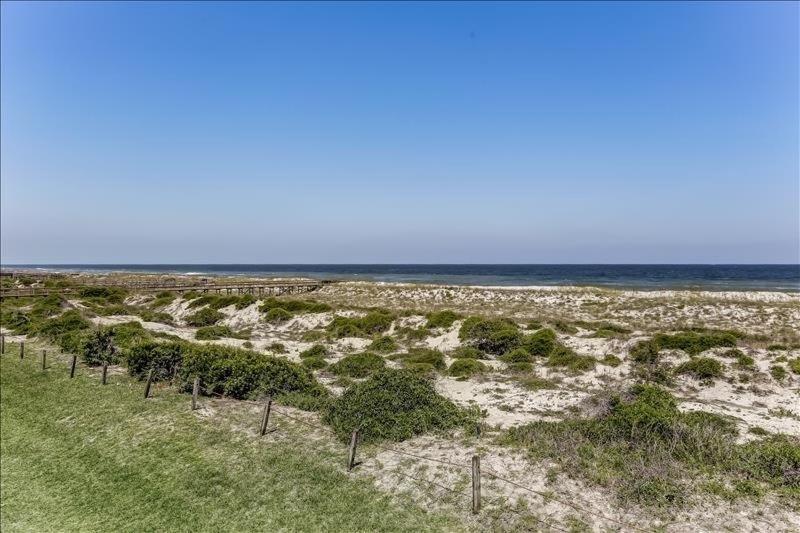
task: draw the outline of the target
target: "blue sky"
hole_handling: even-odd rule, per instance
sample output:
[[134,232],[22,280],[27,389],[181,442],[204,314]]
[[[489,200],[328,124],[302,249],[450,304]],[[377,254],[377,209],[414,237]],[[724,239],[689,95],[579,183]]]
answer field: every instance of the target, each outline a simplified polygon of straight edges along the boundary
[[798,4],[794,3],[491,3],[272,3],[2,3],[1,79],[2,263],[58,262],[445,263],[752,263],[797,262],[800,257],[800,173],[798,97]]

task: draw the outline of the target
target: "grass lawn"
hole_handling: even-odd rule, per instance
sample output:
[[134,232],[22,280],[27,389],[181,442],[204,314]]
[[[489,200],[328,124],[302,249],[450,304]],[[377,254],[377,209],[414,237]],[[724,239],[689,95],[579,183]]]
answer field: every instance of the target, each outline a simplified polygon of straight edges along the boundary
[[199,417],[189,410],[189,397],[161,387],[154,398],[143,400],[143,384],[121,375],[113,375],[108,386],[101,386],[96,375],[81,367],[77,377],[70,381],[65,361],[52,360],[46,372],[39,370],[39,347],[27,342],[25,361],[19,362],[17,346],[9,343],[0,363],[0,527],[4,533],[15,531],[289,531],[406,531],[463,529],[459,523],[442,515],[427,512],[403,500],[390,500],[367,482],[349,477],[340,464],[287,442],[274,442],[232,430],[225,424]]

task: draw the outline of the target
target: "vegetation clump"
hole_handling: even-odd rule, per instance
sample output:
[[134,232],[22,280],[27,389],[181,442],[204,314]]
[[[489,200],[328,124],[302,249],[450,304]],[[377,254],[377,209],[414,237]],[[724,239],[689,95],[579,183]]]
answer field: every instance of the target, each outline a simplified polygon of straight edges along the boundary
[[304,358],[317,357],[322,358],[326,357],[329,353],[328,349],[324,345],[316,344],[300,353],[300,358]]
[[781,382],[787,377],[788,373],[786,369],[783,365],[772,365],[770,368],[770,374],[776,381]]
[[533,362],[533,357],[530,352],[520,347],[521,348],[516,348],[506,353],[499,357],[499,359],[505,362],[510,364],[515,363],[529,363]]
[[581,373],[593,369],[596,364],[595,357],[579,355],[569,348],[559,345],[552,351],[547,360],[547,365],[551,367],[562,367],[573,373]]
[[722,377],[724,373],[722,364],[715,359],[707,357],[696,357],[680,365],[675,369],[675,373],[680,374],[688,374],[694,378],[700,380],[712,380],[716,378]]
[[301,364],[306,367],[312,370],[319,370],[327,367],[328,363],[324,357],[318,356],[310,356],[302,359]]
[[559,422],[539,421],[508,430],[503,439],[506,443],[524,446],[532,455],[556,461],[568,474],[581,475],[591,482],[613,488],[621,499],[647,505],[674,506],[684,503],[688,489],[687,474],[699,476],[711,473],[766,484],[780,489],[800,486],[800,479],[791,475],[800,465],[800,439],[783,436],[738,445],[735,424],[727,418],[704,412],[681,413],[674,398],[667,390],[654,385],[635,385],[625,394],[612,396],[595,417],[563,420]]
[[129,352],[126,359],[129,373],[140,379],[145,379],[150,369],[153,369],[153,379],[157,381],[170,379],[176,375],[181,367],[184,355],[189,345],[184,342],[163,342],[147,341],[132,347]]
[[483,363],[476,359],[456,359],[450,366],[448,370],[449,375],[457,377],[467,377],[485,372],[487,368]]
[[487,355],[476,348],[472,346],[460,346],[450,353],[450,357],[457,359],[487,359]]
[[521,341],[521,347],[527,351],[530,355],[538,357],[545,357],[549,356],[558,344],[555,333],[550,329],[542,329],[532,334],[523,337]]
[[622,360],[615,355],[611,354],[606,354],[600,362],[606,366],[617,367],[622,364]]
[[701,333],[690,331],[671,335],[663,334],[659,334],[654,337],[654,341],[660,349],[679,349],[684,351],[690,355],[697,355],[711,348],[718,347],[735,347],[737,342],[737,337],[732,332],[709,332]]
[[292,313],[284,309],[279,307],[274,307],[276,308],[271,308],[266,312],[265,319],[267,322],[274,323],[280,323],[285,322],[289,320],[293,317]]
[[294,314],[320,313],[333,310],[330,305],[312,300],[280,299],[271,297],[264,300],[258,309],[262,312],[267,313],[273,309],[279,308]]
[[800,374],[800,357],[792,358],[789,362],[789,367],[792,372],[796,374]]
[[517,324],[507,319],[483,319],[479,317],[468,317],[463,323],[459,332],[459,339],[479,350],[497,356],[512,350],[520,345],[523,337]]
[[324,422],[330,425],[340,440],[348,441],[353,430],[358,429],[363,443],[385,440],[402,441],[426,432],[447,430],[474,420],[476,414],[466,412],[436,392],[432,383],[406,370],[383,370],[363,382],[354,384],[332,403],[323,417]]
[[441,371],[445,369],[446,365],[444,356],[439,350],[424,348],[414,348],[405,353],[397,354],[391,357],[394,360],[401,360],[404,366],[414,368],[425,371],[425,367],[420,367],[415,365],[429,365],[432,369]]
[[364,378],[381,370],[385,367],[385,360],[380,356],[370,352],[355,354],[346,356],[331,366],[330,371],[336,375],[354,378]]
[[208,326],[199,328],[195,334],[195,338],[199,340],[216,340],[225,337],[229,338],[248,339],[250,336],[245,332],[235,332],[229,326],[216,325],[214,326]]
[[383,353],[390,353],[395,351],[399,348],[396,342],[391,336],[380,336],[373,340],[371,344],[367,348],[368,350]]
[[451,310],[444,310],[442,311],[432,312],[426,315],[427,320],[426,327],[431,328],[441,328],[446,329],[451,327],[453,323],[461,318],[461,315]]
[[336,338],[353,337],[367,337],[380,334],[389,329],[395,318],[394,314],[388,311],[379,309],[370,311],[364,317],[353,317],[335,316],[333,320],[327,327],[328,331]]
[[186,322],[189,326],[198,327],[212,326],[225,317],[225,315],[218,311],[209,307],[204,307],[193,314],[186,317]]
[[205,391],[214,394],[221,394],[238,399],[250,398],[262,394],[275,396],[281,393],[292,392],[306,393],[315,396],[325,395],[326,391],[315,379],[307,368],[287,360],[247,350],[212,344],[191,344],[184,355],[180,374],[182,382],[186,388],[190,388],[195,376],[199,376]]

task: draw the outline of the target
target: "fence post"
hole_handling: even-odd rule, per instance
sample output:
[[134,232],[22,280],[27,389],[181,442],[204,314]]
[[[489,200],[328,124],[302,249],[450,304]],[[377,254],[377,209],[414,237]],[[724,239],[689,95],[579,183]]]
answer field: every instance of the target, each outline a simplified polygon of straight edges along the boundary
[[6,354],[5,353],[5,335],[0,335],[0,355]]
[[24,356],[24,341],[20,341],[20,351],[19,356],[20,360],[23,360]]
[[348,461],[348,472],[352,470],[355,466],[356,462],[355,463],[357,445],[358,441],[359,432],[358,430],[354,430],[351,435],[351,439],[349,448]]
[[77,355],[73,355],[72,358],[70,368],[70,378],[74,378],[76,367],[77,359]]
[[149,398],[153,375],[153,369],[151,368],[148,372],[147,379],[144,392],[144,397],[145,399]]
[[478,455],[473,455],[472,460],[472,510],[473,514],[478,514],[481,506],[480,482],[480,459]]
[[41,370],[44,371],[45,371],[46,367],[46,350],[43,349],[42,351],[41,358]]
[[[271,409],[272,400],[271,396],[267,396],[262,417],[260,429],[260,435],[263,436],[267,433],[267,428],[269,420]],[[276,429],[274,428],[268,432],[270,432],[274,431]]]
[[102,369],[101,384],[106,386],[107,382],[107,374],[108,364],[105,360],[102,364]]
[[198,407],[198,398],[200,386],[200,377],[196,376],[193,383],[191,407],[192,410],[196,410]]

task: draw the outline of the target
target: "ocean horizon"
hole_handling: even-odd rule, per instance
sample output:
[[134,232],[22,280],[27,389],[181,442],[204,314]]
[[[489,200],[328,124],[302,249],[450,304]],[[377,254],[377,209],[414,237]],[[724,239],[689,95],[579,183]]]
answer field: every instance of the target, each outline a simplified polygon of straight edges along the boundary
[[121,264],[16,264],[2,265],[3,269],[22,269],[48,272],[97,273],[125,272],[137,273],[211,276],[302,277],[356,281],[423,283],[452,285],[503,286],[591,286],[612,288],[654,290],[664,289],[800,291],[800,264],[518,264]]

